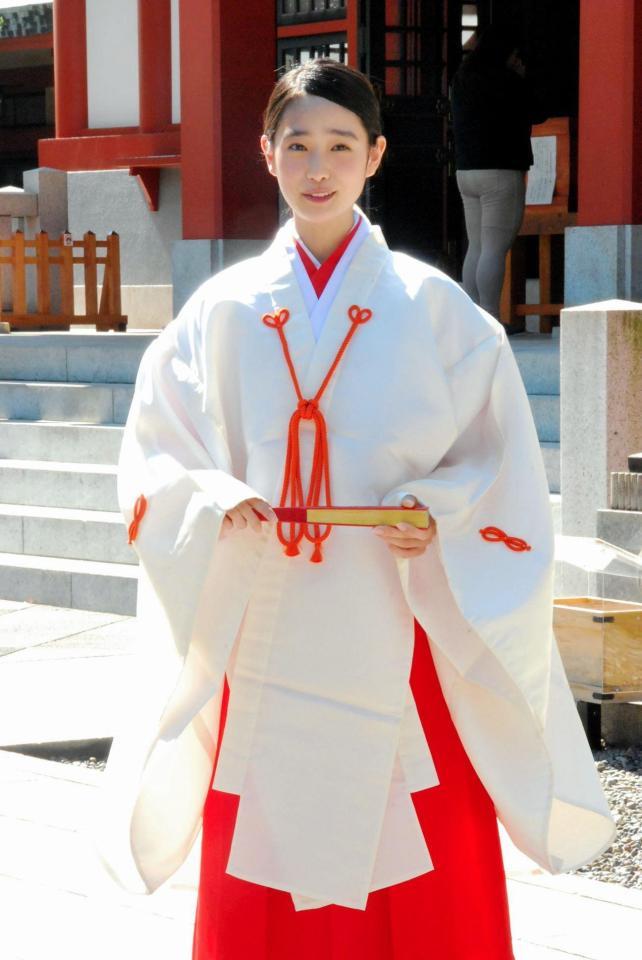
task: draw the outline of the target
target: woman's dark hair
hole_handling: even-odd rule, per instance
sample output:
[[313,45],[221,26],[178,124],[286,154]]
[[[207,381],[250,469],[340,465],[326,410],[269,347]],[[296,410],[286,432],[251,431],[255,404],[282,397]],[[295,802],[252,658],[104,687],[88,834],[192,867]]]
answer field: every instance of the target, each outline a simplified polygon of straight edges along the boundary
[[491,24],[482,31],[473,49],[465,60],[466,65],[480,70],[494,70],[504,68],[510,56],[514,51],[521,52],[521,38],[517,30],[510,25],[503,25]]
[[306,94],[324,98],[355,113],[363,124],[370,144],[374,144],[381,133],[381,120],[379,104],[375,90],[366,76],[353,68],[332,59],[320,58],[295,67],[282,75],[275,85],[263,116],[264,135],[273,140],[285,109],[293,101]]

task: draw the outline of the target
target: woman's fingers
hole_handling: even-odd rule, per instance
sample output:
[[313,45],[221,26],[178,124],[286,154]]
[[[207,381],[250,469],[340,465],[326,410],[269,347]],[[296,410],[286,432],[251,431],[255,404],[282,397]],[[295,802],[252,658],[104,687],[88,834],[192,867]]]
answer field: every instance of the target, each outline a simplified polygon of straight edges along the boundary
[[251,507],[253,511],[256,511],[264,517],[266,522],[275,522],[277,518],[275,513],[271,506],[265,501],[258,498],[254,498],[244,502]]
[[403,545],[409,541],[422,541],[429,542],[433,539],[436,527],[434,520],[431,518],[428,528],[418,528],[410,524],[403,522],[396,525],[388,525],[378,526],[374,528],[376,534],[383,539],[387,541]]
[[415,527],[407,523],[401,523],[394,526],[379,526],[374,528],[376,535],[384,541],[394,555],[407,557],[418,556],[423,553],[436,534],[436,523],[431,516],[428,528],[424,529]]
[[[249,527],[256,532],[261,532],[264,522],[270,523],[276,520],[276,515],[268,503],[258,498],[252,498],[242,502],[225,514],[223,525],[223,533],[233,530],[241,530]],[[257,513],[266,519],[261,520]]]
[[262,522],[255,511],[258,510],[267,519],[267,508],[261,501],[253,500],[248,500],[238,505],[236,509],[238,513],[242,518],[244,522],[244,526],[248,526],[256,532],[261,532],[262,526]]

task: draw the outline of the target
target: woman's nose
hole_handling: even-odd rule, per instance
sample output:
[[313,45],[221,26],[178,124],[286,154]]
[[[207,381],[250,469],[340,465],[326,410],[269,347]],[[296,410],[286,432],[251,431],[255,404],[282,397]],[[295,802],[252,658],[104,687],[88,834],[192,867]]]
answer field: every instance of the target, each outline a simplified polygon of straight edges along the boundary
[[311,154],[308,159],[307,176],[309,179],[317,181],[327,179],[328,175],[325,165],[321,157]]

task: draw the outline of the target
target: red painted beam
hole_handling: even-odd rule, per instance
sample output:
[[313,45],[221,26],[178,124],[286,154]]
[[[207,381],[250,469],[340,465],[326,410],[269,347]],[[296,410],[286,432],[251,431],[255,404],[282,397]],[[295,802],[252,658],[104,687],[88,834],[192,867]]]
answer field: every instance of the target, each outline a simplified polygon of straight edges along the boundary
[[20,50],[51,49],[54,45],[54,34],[50,32],[35,35],[19,37],[10,37],[0,38],[0,53]]
[[54,39],[54,61],[56,137],[72,137],[88,125],[87,86],[87,60],[85,0],[54,0],[53,9]]
[[138,0],[139,48],[139,84],[140,128],[142,132],[151,132],[163,130],[171,123],[172,103],[171,60],[171,0]]
[[164,155],[180,155],[180,133],[173,131],[164,133],[151,134],[133,133],[102,136],[84,136],[59,139],[41,140],[39,144],[39,161],[41,165],[69,171],[86,170],[115,169],[132,166],[131,158],[137,158],[143,165],[143,158]]
[[274,5],[263,0],[249,0],[242,4],[221,0],[180,0],[182,195],[183,235],[186,239],[259,238],[271,236],[276,225],[276,192],[273,180],[264,169],[259,147],[261,116],[275,78],[275,44],[276,34]]
[[603,0],[581,0],[580,17],[580,83],[578,169],[578,225],[642,224],[642,0],[611,0],[606,20]]
[[277,27],[277,35],[279,39],[284,38],[318,35],[346,32],[347,26],[347,19],[337,19],[325,21],[301,23]]

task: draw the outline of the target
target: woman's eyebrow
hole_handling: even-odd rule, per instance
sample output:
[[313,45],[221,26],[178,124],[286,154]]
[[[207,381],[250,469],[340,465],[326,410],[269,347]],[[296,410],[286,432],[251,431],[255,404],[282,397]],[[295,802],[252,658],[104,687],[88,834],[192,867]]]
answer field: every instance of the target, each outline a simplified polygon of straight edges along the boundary
[[334,128],[326,131],[326,132],[332,134],[344,137],[352,138],[356,140],[358,139],[357,135],[353,131],[349,130],[342,130]]
[[[335,128],[326,129],[325,133],[340,136],[357,140],[358,138],[354,132],[349,130],[343,130]],[[299,129],[286,129],[283,139],[295,136],[309,136],[310,134],[309,130]]]

